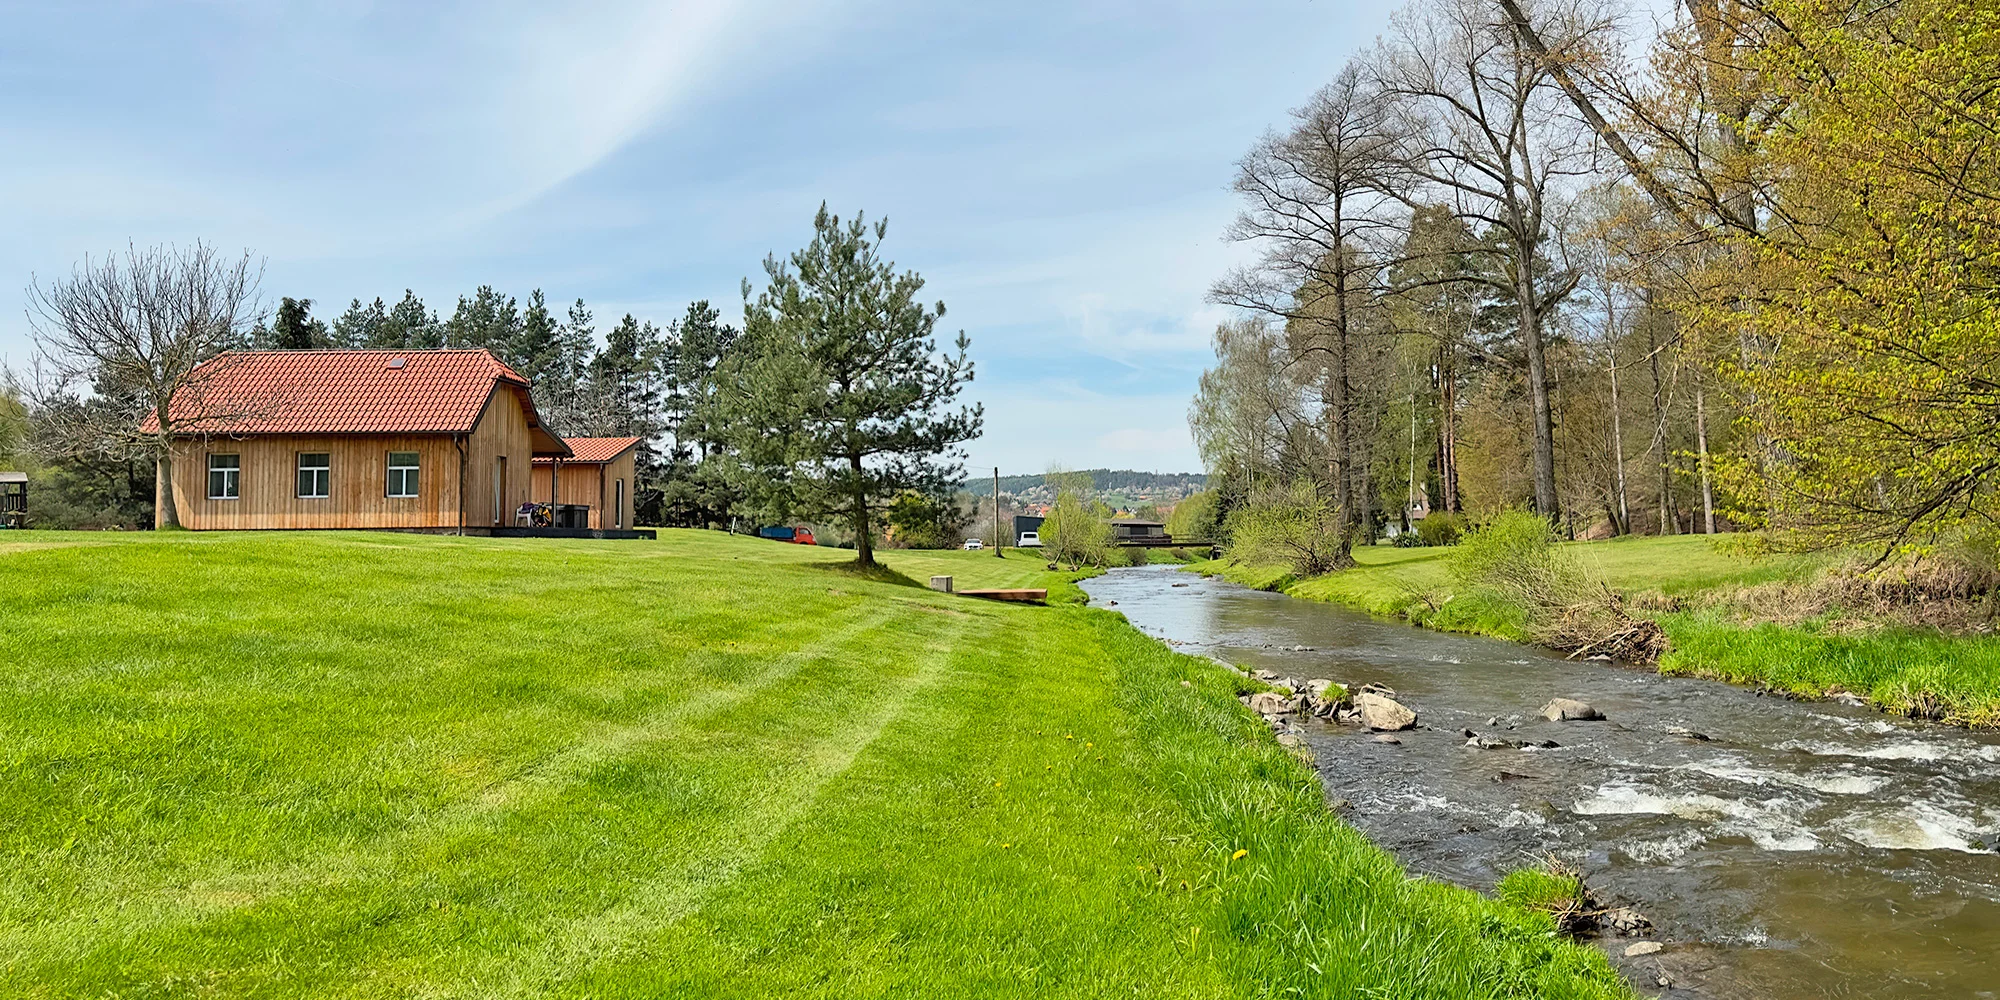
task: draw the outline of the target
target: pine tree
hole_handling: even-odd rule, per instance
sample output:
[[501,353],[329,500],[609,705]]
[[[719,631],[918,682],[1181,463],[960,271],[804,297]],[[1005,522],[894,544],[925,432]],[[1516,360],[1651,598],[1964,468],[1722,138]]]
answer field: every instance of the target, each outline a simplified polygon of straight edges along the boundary
[[427,309],[423,301],[414,295],[413,291],[406,289],[405,296],[389,313],[388,321],[380,331],[378,339],[367,346],[389,349],[436,349],[444,346],[445,340],[443,327],[435,313]]
[[528,306],[523,312],[513,341],[502,354],[503,358],[535,386],[554,374],[561,363],[562,344],[558,324],[548,310],[541,290],[537,289],[531,293]]
[[376,346],[389,320],[384,301],[378,297],[368,306],[363,306],[359,299],[354,299],[346,311],[332,323],[331,338],[334,346],[347,349]]
[[512,297],[503,296],[490,286],[482,284],[470,299],[461,296],[454,314],[445,324],[445,338],[448,346],[460,349],[487,349],[504,356],[519,336],[521,321],[516,302]]
[[916,272],[899,272],[878,253],[886,223],[866,227],[860,215],[845,223],[820,206],[813,241],[788,261],[766,258],[767,289],[745,309],[747,349],[730,368],[728,392],[732,441],[746,458],[747,484],[762,492],[765,508],[788,507],[802,514],[844,521],[853,531],[859,566],[873,566],[873,539],[882,514],[906,492],[948,497],[964,473],[960,444],[977,436],[984,420],[981,406],[952,407],[973,374],[968,339],[960,332],[955,355],[939,354],[933,333],[945,310],[941,302],[930,309],[916,299],[924,284]]
[[276,311],[270,333],[272,348],[279,350],[306,350],[330,346],[330,338],[325,324],[311,317],[309,311],[313,300],[284,297]]
[[705,300],[692,303],[674,329],[672,349],[662,365],[666,373],[666,394],[663,406],[665,429],[673,438],[661,476],[663,523],[698,527],[727,522],[737,499],[729,481],[729,462],[721,426],[715,421],[716,373],[737,340],[737,330],[719,322],[720,314]]

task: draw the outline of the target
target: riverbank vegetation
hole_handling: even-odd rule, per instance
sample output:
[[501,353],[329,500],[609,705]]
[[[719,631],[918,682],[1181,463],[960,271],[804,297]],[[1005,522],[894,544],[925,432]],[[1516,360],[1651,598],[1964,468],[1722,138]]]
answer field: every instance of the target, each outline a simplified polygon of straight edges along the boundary
[[1319,784],[1236,700],[1241,676],[1143,637],[1112,613],[1072,605],[1032,608],[953,597],[908,582],[947,572],[965,586],[1043,586],[1074,601],[1075,584],[1022,553],[886,551],[872,570],[819,550],[706,532],[665,530],[657,543],[481,539],[358,533],[26,533],[0,546],[3,759],[0,763],[0,928],[9,994],[25,996],[723,996],[754,990],[780,996],[1627,997],[1600,954],[1556,937],[1548,917],[1410,875],[1326,809]]
[[[2000,720],[2000,678],[1988,637],[1999,603],[2000,441],[1989,396],[2000,375],[2000,127],[2000,13],[1970,0],[1924,0],[1886,5],[1794,0],[1678,6],[1650,33],[1595,5],[1504,0],[1408,0],[1376,47],[1357,55],[1241,159],[1236,182],[1244,206],[1230,233],[1260,255],[1214,284],[1212,299],[1239,311],[1214,332],[1215,358],[1189,411],[1234,576],[1437,625],[1523,638],[1584,655],[1604,653],[1810,694],[1857,692],[1895,710],[1977,723]],[[1577,542],[1652,535],[1653,541],[1551,547],[1546,535]],[[1726,551],[1670,535],[1735,536]],[[1456,556],[1403,555],[1450,544],[1471,528]]]
[[[1723,539],[1688,536],[1536,545],[1522,531],[1538,519],[1521,515],[1504,520],[1513,536],[1482,539],[1476,530],[1466,545],[1428,548],[1361,547],[1350,570],[1301,578],[1287,564],[1226,559],[1193,563],[1189,569],[1252,586],[1400,618],[1424,627],[1481,634],[1656,665],[1664,672],[1716,678],[1804,697],[1851,695],[1898,713],[1973,725],[2000,725],[2000,637],[1992,634],[1988,588],[1961,584],[1969,570],[1945,555],[1864,575],[1836,554],[1754,553]],[[1601,641],[1625,633],[1637,621],[1651,624],[1664,644],[1639,648]],[[1651,631],[1643,627],[1627,641],[1646,640]]]

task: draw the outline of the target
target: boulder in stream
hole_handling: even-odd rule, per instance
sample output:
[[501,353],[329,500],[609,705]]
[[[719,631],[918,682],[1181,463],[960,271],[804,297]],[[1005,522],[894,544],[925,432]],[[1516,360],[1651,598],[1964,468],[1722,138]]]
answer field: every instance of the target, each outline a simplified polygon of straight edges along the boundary
[[1362,725],[1376,731],[1398,731],[1413,728],[1417,717],[1415,712],[1386,695],[1364,688],[1353,700],[1357,715]]
[[1617,907],[1607,911],[1599,917],[1599,926],[1602,931],[1624,937],[1638,936],[1650,932],[1653,926],[1649,920],[1637,911],[1627,907]]
[[1604,718],[1603,714],[1585,702],[1568,698],[1559,697],[1553,699],[1544,706],[1539,713],[1542,718],[1549,721],[1567,721],[1600,720]]
[[1267,717],[1290,713],[1294,709],[1291,700],[1275,692],[1258,692],[1249,696],[1247,704],[1252,711]]
[[1655,954],[1663,950],[1663,945],[1655,941],[1639,941],[1628,945],[1623,951],[1624,957],[1631,958]]

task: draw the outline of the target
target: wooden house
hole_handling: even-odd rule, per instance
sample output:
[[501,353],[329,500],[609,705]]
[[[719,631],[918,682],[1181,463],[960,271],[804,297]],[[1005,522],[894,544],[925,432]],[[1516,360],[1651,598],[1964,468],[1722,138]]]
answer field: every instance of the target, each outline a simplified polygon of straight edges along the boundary
[[635,479],[637,449],[641,439],[637,437],[588,438],[579,437],[565,439],[573,452],[569,457],[543,456],[534,458],[534,501],[560,507],[587,507],[584,523],[566,526],[594,529],[626,530],[632,523],[632,490]]
[[543,424],[534,407],[527,380],[485,350],[329,350],[228,352],[202,363],[173,401],[172,475],[160,477],[160,491],[171,489],[183,526],[197,530],[240,529],[367,528],[479,533],[514,524],[516,509],[530,498],[533,460],[571,456],[571,448]]

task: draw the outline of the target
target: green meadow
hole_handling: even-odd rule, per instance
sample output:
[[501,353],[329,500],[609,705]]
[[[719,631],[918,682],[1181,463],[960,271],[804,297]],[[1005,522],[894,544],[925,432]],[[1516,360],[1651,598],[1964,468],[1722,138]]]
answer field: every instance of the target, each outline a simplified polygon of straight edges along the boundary
[[[1326,809],[1315,777],[1237,703],[1238,676],[1148,640],[1024,553],[884,553],[892,572],[858,576],[835,564],[845,553],[690,531],[663,531],[658,542],[498,540],[355,533],[66,535],[35,532],[0,546],[0,995],[19,997],[1628,997],[1599,953],[1558,938],[1547,915],[1411,876]],[[939,572],[963,586],[1047,586],[1049,608],[981,602],[912,585]]]

